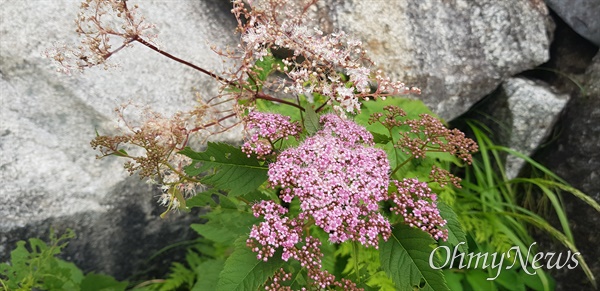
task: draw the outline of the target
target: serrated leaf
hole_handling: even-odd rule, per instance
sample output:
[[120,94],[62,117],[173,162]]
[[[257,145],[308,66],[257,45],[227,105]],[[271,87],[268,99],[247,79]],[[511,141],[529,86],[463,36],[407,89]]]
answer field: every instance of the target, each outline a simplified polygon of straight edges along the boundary
[[304,127],[309,136],[311,136],[315,134],[319,130],[321,126],[319,122],[319,117],[315,111],[311,106],[306,106],[305,110],[304,123]]
[[217,288],[218,291],[253,291],[257,290],[265,283],[267,279],[274,275],[277,270],[282,267],[283,263],[278,252],[266,262],[257,260],[257,254],[253,252],[246,245],[246,238],[240,238],[235,243],[236,247],[234,251],[225,263],[224,270],[220,273]]
[[233,197],[246,194],[255,190],[264,182],[267,180],[267,174],[268,168],[259,164],[258,160],[249,157],[238,148],[224,143],[216,143],[208,142],[207,149],[203,152],[196,152],[187,147],[179,153],[189,157],[193,160],[192,164],[185,168],[185,172],[191,176],[196,176],[210,169],[215,169],[217,172],[202,179],[202,182],[213,185],[218,188],[230,190],[229,195]]
[[[412,286],[418,286],[423,279],[425,283],[424,290],[449,290],[445,282],[442,271],[434,269],[429,265],[429,260],[432,249],[428,247],[436,242],[426,233],[418,229],[412,228],[403,224],[395,225],[392,234],[387,242],[380,243],[380,255],[381,265],[383,269],[394,282],[399,290],[414,290]],[[435,256],[432,255],[435,266],[439,266]]]
[[458,246],[459,250],[464,253],[468,252],[468,245],[465,232],[464,232],[456,214],[450,206],[440,200],[437,204],[440,214],[447,222],[446,226],[448,230],[448,238],[447,242],[453,246]]

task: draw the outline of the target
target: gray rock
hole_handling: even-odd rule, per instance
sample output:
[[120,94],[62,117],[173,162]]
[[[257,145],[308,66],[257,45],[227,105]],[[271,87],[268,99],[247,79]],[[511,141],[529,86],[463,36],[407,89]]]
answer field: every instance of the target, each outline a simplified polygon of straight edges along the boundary
[[[547,83],[540,80],[534,80],[523,77],[514,77],[508,79],[492,93],[475,106],[466,114],[457,120],[453,121],[453,125],[469,132],[468,126],[463,121],[475,120],[484,124],[484,130],[493,143],[513,149],[527,156],[533,154],[546,139],[552,131],[555,124],[569,99],[569,95],[559,93]],[[506,175],[509,179],[516,178],[524,164],[523,160],[514,156],[501,153],[501,157]]]
[[600,47],[600,1],[594,0],[574,0],[570,1],[552,0],[545,0],[546,4],[554,11],[572,28],[580,35],[592,42],[596,45]]
[[[467,1],[463,0],[455,1],[354,1],[348,0],[339,5],[332,4],[329,12],[333,25],[364,41],[370,54],[380,67],[408,85],[420,87],[423,93],[417,97],[421,99],[444,119],[451,119],[463,113],[484,96],[490,93],[504,80],[515,74],[535,67],[548,60],[553,23],[549,17],[547,7],[539,1],[491,1],[487,0]],[[336,4],[340,2],[329,1]]]
[[[511,113],[512,119],[510,131],[510,139],[508,142],[511,148],[528,156],[531,155],[540,144],[549,134],[560,114],[570,97],[565,94],[558,94],[552,91],[547,84],[538,83],[522,78],[511,78],[503,83],[502,88],[507,96],[508,108]],[[523,160],[512,155],[508,155],[505,166],[508,179],[516,177],[524,162]]]
[[[101,133],[111,132],[116,122],[115,107],[130,100],[138,104],[147,105],[160,112],[169,115],[194,105],[196,91],[206,98],[217,94],[215,82],[200,73],[172,61],[139,45],[135,45],[116,54],[109,60],[120,66],[109,70],[91,69],[82,75],[66,76],[55,73],[52,61],[43,57],[43,52],[57,42],[77,44],[74,22],[79,4],[72,1],[4,1],[0,10],[2,40],[0,44],[0,93],[2,105],[0,109],[0,217],[0,261],[4,260],[16,240],[28,238],[20,235],[41,237],[52,224],[62,228],[71,227],[83,234],[74,241],[68,255],[91,270],[90,262],[97,262],[96,269],[124,278],[141,267],[144,259],[163,246],[188,238],[189,217],[180,216],[179,220],[159,221],[160,210],[156,208],[157,192],[134,177],[129,178],[122,167],[123,160],[112,158],[97,160],[89,144],[97,129]],[[143,2],[140,13],[156,24],[162,49],[201,66],[220,69],[222,65],[221,59],[208,48],[210,44],[222,45],[235,43],[234,24],[223,1],[178,2],[158,1]],[[129,262],[124,261],[128,253],[132,253]],[[131,226],[135,231],[127,232]]]

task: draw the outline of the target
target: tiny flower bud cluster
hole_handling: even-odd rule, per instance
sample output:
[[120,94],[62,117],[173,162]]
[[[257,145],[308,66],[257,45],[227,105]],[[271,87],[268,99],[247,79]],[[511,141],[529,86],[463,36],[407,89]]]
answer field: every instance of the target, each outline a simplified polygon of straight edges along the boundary
[[441,187],[445,187],[449,182],[457,188],[461,188],[460,184],[461,180],[460,178],[453,175],[450,172],[435,165],[434,165],[430,173],[429,177],[433,182],[437,182],[440,186]]
[[387,193],[389,165],[385,151],[371,147],[373,137],[364,129],[352,122],[333,115],[326,115],[321,118],[324,128],[295,148],[289,148],[279,155],[276,162],[270,165],[268,173],[270,182],[273,187],[280,186],[284,188],[281,192],[281,199],[289,204],[296,196],[300,201],[301,211],[299,219],[313,219],[316,225],[328,233],[331,242],[338,243],[350,240],[359,242],[366,246],[378,247],[378,238],[381,234],[385,240],[390,236],[390,224],[379,212],[379,202],[387,199]]
[[435,202],[437,198],[436,194],[432,192],[425,182],[421,182],[416,179],[404,179],[402,182],[394,180],[393,182],[397,188],[397,192],[391,193],[391,200],[395,205],[389,209],[396,214],[402,215],[404,219],[404,223],[412,227],[418,228],[428,233],[436,240],[440,239],[447,240],[448,236],[448,230],[441,228],[448,223],[441,216]]
[[259,158],[263,159],[268,155],[272,153],[273,149],[272,145],[277,141],[283,138],[287,139],[290,136],[294,136],[298,138],[302,128],[298,122],[290,122],[290,117],[277,114],[264,113],[255,111],[249,113],[246,119],[246,130],[253,133],[242,146],[242,151],[250,157],[252,154],[256,154]]
[[333,114],[326,114],[321,117],[320,121],[323,125],[323,132],[330,132],[338,138],[344,142],[348,143],[350,145],[354,145],[362,143],[366,145],[373,146],[373,138],[372,134],[363,127],[351,121],[340,119],[340,117]]
[[464,133],[457,129],[451,130],[444,126],[440,120],[428,114],[420,114],[418,120],[407,120],[403,123],[410,128],[409,132],[401,133],[404,138],[398,141],[398,146],[408,153],[413,155],[417,158],[424,158],[427,151],[431,151],[446,152],[459,158],[470,165],[472,161],[471,153],[478,151],[478,146],[472,139],[466,138]]
[[[465,137],[464,133],[455,128],[451,130],[445,127],[440,120],[428,114],[420,114],[418,119],[407,119],[406,114],[402,109],[396,106],[384,106],[385,113],[375,113],[370,116],[369,123],[372,124],[378,122],[390,130],[395,127],[407,127],[408,131],[404,132],[400,132],[400,139],[397,141],[396,146],[415,158],[425,158],[427,152],[446,152],[459,158],[470,165],[472,161],[471,153],[478,151],[478,145],[471,139]],[[453,179],[449,175],[449,179]]]

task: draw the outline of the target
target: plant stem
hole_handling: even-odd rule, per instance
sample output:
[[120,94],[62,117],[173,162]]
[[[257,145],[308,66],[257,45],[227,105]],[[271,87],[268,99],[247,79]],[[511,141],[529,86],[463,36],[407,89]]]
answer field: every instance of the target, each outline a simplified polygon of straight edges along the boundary
[[189,62],[174,56],[162,50],[138,36],[136,36],[132,39],[151,49],[175,61],[190,67],[203,73],[219,81],[238,88],[242,89],[239,84],[227,79],[205,69],[193,64]]
[[235,198],[237,198],[237,199],[243,202],[248,205],[252,205],[252,203],[246,199],[242,197],[239,196]]
[[[222,82],[233,87],[239,88],[241,90],[250,90],[239,84],[200,67],[189,62],[174,56],[162,50],[145,40],[138,36],[135,36],[131,41],[136,41],[149,48],[159,53],[168,58],[197,70],[213,78],[218,81]],[[288,105],[295,107],[303,111],[305,110],[302,106],[285,100],[276,98],[266,94],[262,92],[254,92],[256,98],[271,101],[273,101]]]
[[415,157],[413,156],[410,157],[406,160],[397,166],[392,172],[390,176],[393,176],[399,169],[410,161]]
[[317,113],[324,109],[324,108],[328,103],[330,99],[329,97],[325,102],[316,109],[315,112],[317,112]]
[[273,97],[262,92],[257,92],[255,95],[256,98],[265,100],[277,102],[292,106],[297,108],[301,110],[301,111],[305,111],[305,109],[301,106],[292,102],[286,100]]

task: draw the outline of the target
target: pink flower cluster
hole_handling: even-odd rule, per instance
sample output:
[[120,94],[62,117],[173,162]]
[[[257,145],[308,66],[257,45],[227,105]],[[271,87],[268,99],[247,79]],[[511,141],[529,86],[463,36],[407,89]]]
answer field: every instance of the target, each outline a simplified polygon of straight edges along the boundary
[[441,228],[446,225],[447,221],[442,218],[435,202],[438,198],[430,189],[425,182],[421,182],[416,179],[405,179],[401,182],[394,180],[393,182],[397,188],[397,192],[391,194],[391,198],[395,205],[389,210],[404,217],[404,223],[412,227],[418,228],[428,233],[436,240],[440,239],[447,240],[448,236],[448,230]]
[[338,243],[350,240],[359,242],[364,245],[377,247],[379,234],[386,240],[390,234],[390,225],[386,218],[379,212],[379,202],[387,199],[389,165],[386,154],[383,150],[372,147],[372,135],[364,128],[351,121],[345,120],[335,115],[323,115],[320,120],[325,126],[313,136],[308,138],[298,147],[285,150],[269,168],[269,181],[273,187],[280,186],[284,188],[281,192],[282,200],[289,203],[295,197],[299,198],[302,211],[299,215],[299,219],[313,219],[316,225],[328,233],[331,242]]
[[[296,250],[295,245],[302,240],[301,236],[302,232],[301,225],[295,220],[284,216],[288,210],[272,201],[262,201],[252,206],[253,212],[255,217],[263,217],[265,221],[253,226],[248,239],[247,244],[252,247],[252,251],[257,252],[257,259],[266,261],[273,256],[275,252],[279,247],[283,248],[282,259],[286,261],[291,257]],[[263,247],[259,249],[255,243]]]
[[[312,281],[308,283],[322,290],[330,286],[336,286],[348,290],[359,290],[354,283],[348,280],[337,282],[335,276],[324,270],[321,270],[322,266],[321,264],[323,255],[320,249],[321,244],[320,240],[311,236],[302,237],[302,225],[299,219],[291,219],[285,216],[288,210],[272,201],[262,201],[252,206],[255,217],[264,217],[265,221],[253,226],[246,244],[254,251],[258,253],[257,258],[264,261],[273,256],[276,250],[280,247],[283,249],[282,258],[285,262],[292,258],[300,262],[301,266],[307,269],[308,276]],[[287,273],[282,269],[271,279],[271,284],[266,286],[265,290],[292,290],[288,287],[280,284],[291,279],[291,274]]]
[[253,133],[242,146],[242,151],[250,157],[251,154],[256,154],[260,158],[264,159],[264,157],[272,153],[273,149],[272,144],[283,138],[287,139],[290,136],[298,136],[302,129],[298,122],[290,122],[290,117],[277,114],[265,113],[254,111],[255,112],[250,112],[246,119],[246,130],[253,132]]

